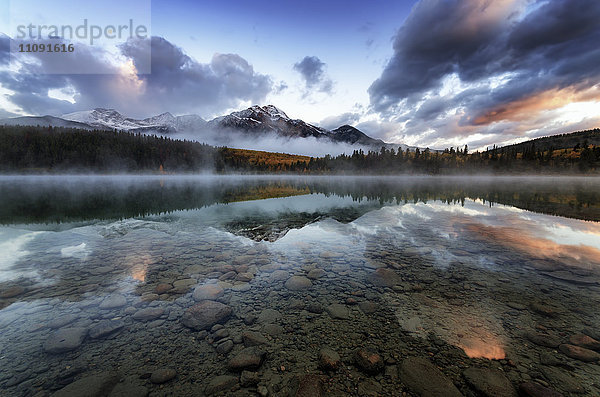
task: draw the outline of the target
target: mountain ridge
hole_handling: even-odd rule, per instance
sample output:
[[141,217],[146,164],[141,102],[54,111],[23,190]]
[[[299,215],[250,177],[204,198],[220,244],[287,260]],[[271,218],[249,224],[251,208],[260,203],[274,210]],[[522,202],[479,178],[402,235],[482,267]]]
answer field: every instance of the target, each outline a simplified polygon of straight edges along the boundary
[[160,134],[191,133],[197,135],[193,138],[202,139],[204,134],[215,131],[224,136],[240,133],[251,137],[261,135],[272,135],[288,139],[295,138],[313,138],[339,144],[347,144],[358,148],[374,149],[378,150],[382,147],[400,149],[405,150],[408,146],[401,144],[390,144],[378,139],[374,139],[352,126],[344,125],[332,130],[313,125],[300,119],[292,119],[281,109],[273,105],[269,104],[264,106],[254,105],[242,110],[235,111],[208,121],[195,114],[176,116],[168,112],[142,119],[127,117],[116,110],[111,108],[98,108],[65,114],[60,117],[50,116],[31,116],[0,120],[0,124],[18,125],[71,126],[75,128],[110,130],[119,130],[149,134],[156,133]]

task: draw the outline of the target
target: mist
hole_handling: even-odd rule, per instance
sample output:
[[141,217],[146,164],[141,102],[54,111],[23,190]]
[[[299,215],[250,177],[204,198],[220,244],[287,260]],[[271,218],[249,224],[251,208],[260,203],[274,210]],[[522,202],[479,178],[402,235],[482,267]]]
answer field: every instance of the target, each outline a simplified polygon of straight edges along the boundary
[[207,129],[200,132],[194,131],[180,132],[163,136],[175,139],[194,141],[220,147],[225,146],[231,148],[264,151],[316,157],[322,157],[328,154],[332,156],[336,156],[342,154],[352,154],[353,151],[361,149],[366,152],[370,150],[378,150],[378,148],[342,143],[338,143],[325,139],[319,139],[312,137],[301,138],[299,137],[285,137],[267,133],[245,133],[233,130],[213,130]]

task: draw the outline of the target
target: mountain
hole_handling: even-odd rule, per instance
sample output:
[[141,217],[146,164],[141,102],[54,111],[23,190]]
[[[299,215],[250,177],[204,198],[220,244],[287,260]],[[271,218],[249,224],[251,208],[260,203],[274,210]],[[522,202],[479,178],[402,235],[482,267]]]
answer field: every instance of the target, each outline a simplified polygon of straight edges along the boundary
[[216,118],[208,122],[208,126],[212,129],[223,130],[234,130],[238,132],[255,133],[274,133],[279,136],[288,137],[305,138],[309,137],[320,138],[326,138],[330,137],[330,132],[322,128],[314,126],[298,119],[291,119],[283,111],[272,105],[269,105],[261,107],[256,105],[247,109]]
[[516,150],[516,152],[522,152],[526,150],[530,150],[532,147],[536,150],[546,151],[550,149],[557,150],[568,149],[572,149],[577,146],[582,147],[589,145],[600,146],[600,129],[594,129],[592,130],[588,130],[537,138],[520,143],[506,146],[506,148]]
[[0,120],[0,124],[5,125],[31,126],[56,127],[61,127],[85,129],[94,129],[89,125],[84,123],[62,119],[57,117],[47,115],[45,116],[30,116],[18,117]]
[[62,115],[62,119],[84,123],[95,128],[124,130],[134,132],[159,133],[169,133],[178,132],[187,129],[197,130],[205,126],[206,122],[201,117],[196,115],[174,116],[170,113],[166,113],[140,120],[126,117],[113,109],[96,108],[92,110],[78,112]]
[[313,138],[321,140],[325,143],[341,143],[369,150],[378,150],[382,147],[407,149],[407,145],[387,144],[381,140],[372,138],[352,126],[345,125],[331,131],[313,125],[299,119],[292,119],[282,110],[272,105],[261,106],[255,105],[246,109],[221,116],[207,122],[198,115],[175,116],[168,112],[144,119],[136,119],[125,116],[114,109],[99,108],[66,114],[59,117],[48,116],[38,117],[22,117],[0,120],[0,124],[17,125],[36,125],[80,128],[84,129],[119,130],[152,134],[161,134],[184,133],[202,141],[217,137],[219,145],[235,146],[240,134],[251,138],[272,135],[285,138]]
[[348,125],[344,125],[340,127],[331,131],[331,137],[334,141],[367,146],[384,146],[387,144],[383,141],[378,139],[371,138],[359,130],[354,127]]

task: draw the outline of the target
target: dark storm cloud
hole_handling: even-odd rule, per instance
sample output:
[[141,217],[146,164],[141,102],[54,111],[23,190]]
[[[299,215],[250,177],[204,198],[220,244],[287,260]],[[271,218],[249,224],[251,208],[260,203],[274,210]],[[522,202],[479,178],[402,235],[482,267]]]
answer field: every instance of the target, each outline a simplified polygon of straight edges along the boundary
[[325,72],[326,64],[317,57],[315,56],[305,56],[302,60],[294,64],[293,69],[301,75],[305,83],[307,89],[317,89],[320,91],[330,93],[333,87],[333,82],[327,77]]
[[[236,54],[215,54],[209,63],[200,63],[185,54],[182,49],[159,37],[144,40],[130,41],[121,46],[122,55],[132,61],[134,65],[140,65],[146,58],[146,53],[151,46],[151,74],[136,74],[134,69],[120,69],[105,60],[105,55],[79,44],[77,61],[82,68],[94,64],[93,70],[104,67],[107,74],[42,74],[43,69],[52,66],[43,63],[39,64],[23,62],[18,72],[4,71],[0,74],[0,85],[16,92],[7,98],[28,113],[39,114],[58,114],[97,107],[114,107],[131,116],[140,117],[166,111],[177,113],[197,112],[206,115],[237,106],[243,101],[261,102],[272,89],[272,82],[269,76],[255,72],[252,66],[243,58]],[[74,105],[69,102],[48,97],[48,90],[67,88],[76,92]]]
[[[394,41],[394,53],[380,77],[369,88],[371,103],[375,110],[387,116],[401,109],[411,117],[419,119],[441,115],[446,111],[458,108],[463,112],[458,125],[467,126],[471,125],[486,126],[495,122],[521,119],[525,110],[543,111],[545,102],[552,94],[564,96],[568,94],[573,101],[590,96],[589,90],[600,81],[600,22],[600,3],[596,0],[553,0],[549,2],[517,0],[423,0],[416,4]],[[469,95],[455,94],[432,103],[420,103],[423,96],[435,97],[439,92],[446,77],[455,74],[468,89],[485,87],[484,91]],[[491,87],[491,78],[501,78]]]

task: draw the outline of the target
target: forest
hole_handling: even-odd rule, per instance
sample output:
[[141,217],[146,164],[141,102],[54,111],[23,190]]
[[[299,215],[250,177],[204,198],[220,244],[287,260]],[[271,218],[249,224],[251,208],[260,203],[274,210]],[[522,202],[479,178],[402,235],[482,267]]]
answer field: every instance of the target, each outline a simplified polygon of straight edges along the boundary
[[211,146],[193,141],[177,140],[161,136],[115,131],[87,130],[53,127],[0,126],[0,172],[5,173],[173,173],[281,173],[304,174],[432,174],[521,174],[542,173],[565,174],[597,174],[600,170],[600,147],[598,140],[600,130],[585,131],[545,138],[500,148],[494,147],[485,151],[470,152],[467,146],[437,151],[428,149],[396,150],[383,147],[377,151],[356,150],[349,155],[313,157]]

